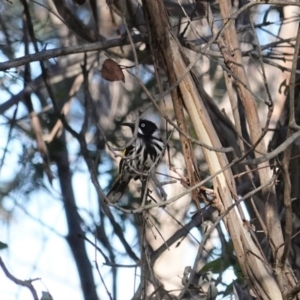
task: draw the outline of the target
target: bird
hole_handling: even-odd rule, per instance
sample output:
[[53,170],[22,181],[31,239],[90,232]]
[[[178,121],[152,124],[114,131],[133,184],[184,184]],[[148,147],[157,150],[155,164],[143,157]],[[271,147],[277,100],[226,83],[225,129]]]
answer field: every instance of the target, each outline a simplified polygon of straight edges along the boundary
[[[119,164],[119,174],[107,195],[106,198],[109,203],[116,203],[120,201],[129,183],[132,179],[136,180],[140,179],[142,181],[147,178],[147,172],[155,170],[164,154],[166,146],[161,137],[161,133],[156,124],[149,120],[141,119],[139,121],[136,139],[123,152],[123,157]],[[120,125],[129,127],[134,135],[135,123],[123,123]],[[156,176],[154,181],[157,182]]]

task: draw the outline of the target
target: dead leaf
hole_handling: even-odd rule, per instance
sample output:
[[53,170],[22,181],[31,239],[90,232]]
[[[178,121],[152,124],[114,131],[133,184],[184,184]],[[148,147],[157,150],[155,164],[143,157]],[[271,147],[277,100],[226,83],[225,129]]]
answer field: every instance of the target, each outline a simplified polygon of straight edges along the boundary
[[116,62],[111,59],[106,59],[103,64],[102,67],[101,73],[103,78],[109,81],[117,81],[121,80],[124,82],[125,82],[125,78],[123,72],[121,68]]

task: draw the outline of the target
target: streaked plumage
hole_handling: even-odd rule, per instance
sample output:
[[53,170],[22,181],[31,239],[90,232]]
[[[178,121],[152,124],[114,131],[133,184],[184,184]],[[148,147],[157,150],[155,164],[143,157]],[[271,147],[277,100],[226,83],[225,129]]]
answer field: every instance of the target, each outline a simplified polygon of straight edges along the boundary
[[[136,140],[124,151],[124,158],[121,159],[119,167],[119,175],[116,181],[107,195],[107,198],[110,203],[115,203],[119,201],[124,193],[131,179],[137,180],[138,179],[142,179],[143,175],[141,173],[145,174],[155,163],[154,169],[157,167],[163,155],[165,149],[165,145],[161,137],[160,131],[154,123],[148,120],[142,119],[139,122],[138,132]],[[134,133],[134,123],[124,123],[123,126],[129,126]]]

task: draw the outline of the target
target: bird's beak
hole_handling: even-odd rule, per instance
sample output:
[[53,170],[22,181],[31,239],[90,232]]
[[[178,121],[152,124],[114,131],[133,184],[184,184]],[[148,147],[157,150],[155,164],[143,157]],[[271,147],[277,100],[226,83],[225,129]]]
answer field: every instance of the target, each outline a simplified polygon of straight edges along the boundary
[[135,127],[135,123],[122,123],[121,126],[126,126],[130,127],[132,131],[133,131]]

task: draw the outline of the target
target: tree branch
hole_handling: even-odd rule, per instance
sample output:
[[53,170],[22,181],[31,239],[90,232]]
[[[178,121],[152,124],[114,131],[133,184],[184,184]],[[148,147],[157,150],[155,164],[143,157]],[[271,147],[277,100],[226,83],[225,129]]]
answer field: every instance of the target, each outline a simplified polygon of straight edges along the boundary
[[[104,50],[111,48],[120,46],[129,45],[130,40],[122,38],[113,39],[102,42],[89,43],[82,45],[66,47],[48,50],[44,50],[40,52],[28,55],[22,56],[22,57],[7,61],[3,63],[0,63],[0,71],[5,71],[11,68],[15,68],[35,61],[43,61],[52,58],[72,54]],[[133,42],[136,43],[145,41],[145,37],[141,35],[134,35],[132,38]]]
[[26,287],[29,289],[32,295],[34,300],[38,300],[38,296],[36,291],[32,284],[33,281],[38,280],[39,280],[39,278],[35,279],[25,280],[21,280],[15,277],[9,272],[4,263],[1,257],[0,258],[0,265],[3,271],[7,278],[14,282],[15,284]]

